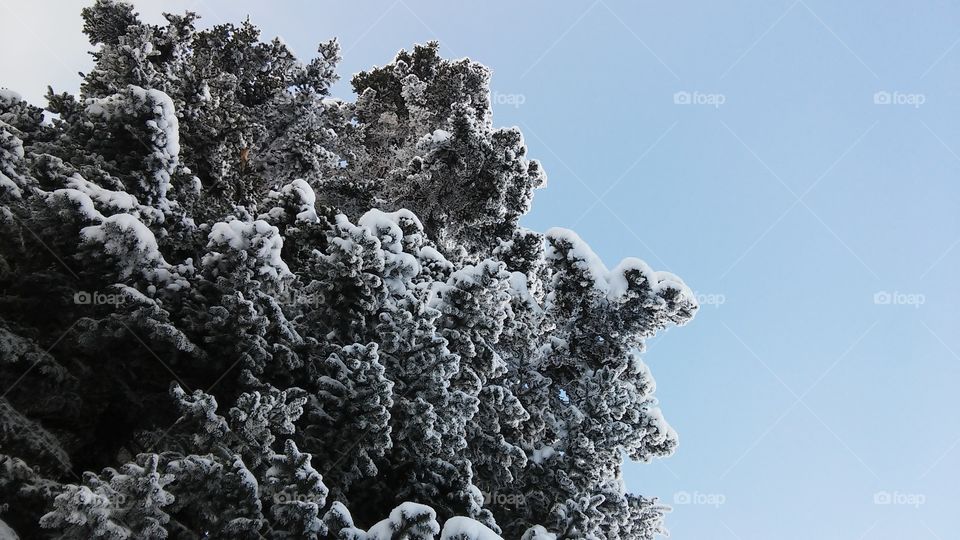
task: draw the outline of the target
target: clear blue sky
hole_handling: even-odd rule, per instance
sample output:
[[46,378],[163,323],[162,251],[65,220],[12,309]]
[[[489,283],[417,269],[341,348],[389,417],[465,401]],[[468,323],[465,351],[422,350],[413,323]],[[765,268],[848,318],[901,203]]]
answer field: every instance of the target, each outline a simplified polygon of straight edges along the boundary
[[[262,3],[208,0],[191,2],[136,2],[145,19],[158,20],[160,11],[192,8],[208,23],[239,20],[247,14],[270,35],[279,35],[302,57],[310,56],[316,43],[337,35],[344,47],[343,75],[388,61],[398,49],[436,38],[447,56],[469,56],[494,68],[495,123],[521,126],[533,156],[542,160],[550,178],[525,225],[540,231],[552,226],[573,227],[611,266],[624,256],[639,256],[656,268],[677,272],[706,302],[694,323],[656,338],[645,357],[656,376],[664,414],[681,435],[681,448],[670,460],[626,466],[626,480],[633,490],[678,503],[667,521],[675,539],[947,540],[960,537],[960,419],[957,387],[960,371],[956,277],[960,268],[960,95],[960,8],[947,2],[831,2],[824,0],[641,2],[424,2],[412,0]],[[76,3],[0,1],[0,83],[35,99],[52,80],[61,91],[77,88],[76,70],[88,67]]]

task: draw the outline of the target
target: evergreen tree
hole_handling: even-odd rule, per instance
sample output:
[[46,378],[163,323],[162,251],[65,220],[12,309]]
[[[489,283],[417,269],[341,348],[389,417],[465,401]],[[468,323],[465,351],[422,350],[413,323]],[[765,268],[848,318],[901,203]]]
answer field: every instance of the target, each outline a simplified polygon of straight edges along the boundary
[[654,379],[641,358],[647,338],[693,318],[697,301],[680,279],[630,258],[609,270],[577,235],[559,228],[540,234],[518,225],[546,178],[539,162],[528,158],[520,130],[493,127],[488,68],[468,59],[445,61],[436,42],[400,52],[391,63],[353,76],[354,101],[330,97],[340,53],[336,40],[321,43],[315,58],[301,63],[279,39],[265,41],[251,22],[200,27],[196,14],[166,15],[164,25],[144,24],[131,6],[116,0],[98,0],[81,12],[96,62],[76,96],[49,90],[44,109],[27,103],[10,90],[0,90],[0,533],[28,538],[185,538],[527,540],[650,538],[663,533],[664,505],[624,489],[622,456],[643,462],[673,453],[678,439],[657,405]]

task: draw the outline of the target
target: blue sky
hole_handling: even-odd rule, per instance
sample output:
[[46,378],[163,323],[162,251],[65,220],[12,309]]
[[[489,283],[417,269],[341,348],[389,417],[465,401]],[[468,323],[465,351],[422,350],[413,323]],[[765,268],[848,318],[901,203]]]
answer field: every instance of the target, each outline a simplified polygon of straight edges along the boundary
[[[469,56],[492,67],[496,125],[520,125],[534,157],[541,159],[550,179],[524,224],[540,231],[556,225],[575,229],[610,266],[625,256],[639,256],[656,268],[678,273],[705,302],[695,322],[654,339],[645,357],[655,376],[664,414],[681,435],[681,448],[671,459],[625,467],[629,487],[676,504],[667,521],[675,539],[948,539],[960,537],[960,419],[956,386],[960,371],[956,281],[960,264],[960,100],[960,7],[939,0],[908,3],[810,0],[751,2],[487,2],[476,4],[390,0],[352,3],[302,2],[267,3],[204,1],[136,3],[145,20],[158,20],[160,10],[194,9],[210,24],[250,16],[268,36],[279,35],[302,57],[309,57],[316,43],[337,35],[345,49],[338,95],[348,96],[348,74],[388,61],[398,49],[436,38],[446,56]],[[50,81],[60,90],[76,90],[76,71],[89,66],[76,3],[0,1],[0,83],[36,100]]]

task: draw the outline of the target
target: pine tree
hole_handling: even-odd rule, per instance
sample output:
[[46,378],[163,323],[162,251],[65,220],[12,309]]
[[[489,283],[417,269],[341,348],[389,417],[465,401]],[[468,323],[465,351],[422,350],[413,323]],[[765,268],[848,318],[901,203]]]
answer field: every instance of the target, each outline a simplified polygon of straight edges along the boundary
[[131,6],[116,0],[98,0],[81,12],[96,62],[76,96],[49,90],[43,109],[0,89],[0,448],[0,527],[24,538],[186,538],[528,540],[639,538],[664,534],[664,505],[625,490],[622,457],[645,462],[674,452],[678,439],[656,402],[654,378],[641,358],[647,338],[693,318],[697,301],[680,279],[629,258],[609,270],[576,234],[558,228],[539,234],[518,224],[547,178],[538,161],[529,158],[520,130],[493,127],[489,69],[468,59],[445,60],[435,42],[401,51],[391,63],[353,76],[354,100],[330,97],[341,52],[335,39],[318,45],[316,57],[301,63],[279,39],[264,40],[251,21],[201,28],[196,14],[166,15],[164,25],[145,24]]
[[[318,388],[311,400],[309,417],[312,422],[304,431],[305,442],[308,448],[317,448],[321,453],[317,457],[328,463],[341,463],[336,481],[340,493],[345,492],[356,479],[377,476],[377,461],[392,447],[390,413],[393,403],[392,382],[385,377],[385,369],[380,360],[377,344],[365,345],[355,344],[342,348],[314,366],[312,376]],[[363,444],[354,444],[354,438],[364,433]]]

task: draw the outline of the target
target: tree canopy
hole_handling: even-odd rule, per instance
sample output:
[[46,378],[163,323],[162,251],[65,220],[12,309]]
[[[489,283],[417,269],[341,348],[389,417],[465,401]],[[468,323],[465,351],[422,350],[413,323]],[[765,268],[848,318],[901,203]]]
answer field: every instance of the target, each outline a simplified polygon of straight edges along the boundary
[[142,23],[130,5],[100,0],[82,12],[96,62],[77,96],[50,91],[44,109],[0,90],[0,502],[0,520],[24,538],[488,539],[649,538],[663,531],[663,505],[626,491],[621,475],[624,455],[643,462],[672,453],[678,438],[657,407],[654,379],[640,357],[647,339],[669,326],[686,324],[698,309],[694,296],[679,278],[630,258],[609,270],[575,233],[560,228],[537,233],[518,225],[547,176],[530,157],[519,129],[493,127],[488,68],[468,59],[443,60],[435,42],[401,51],[391,63],[353,76],[354,101],[330,97],[340,53],[336,40],[319,45],[316,58],[301,63],[279,39],[265,41],[250,21],[198,29],[196,14],[167,15],[164,26]]

